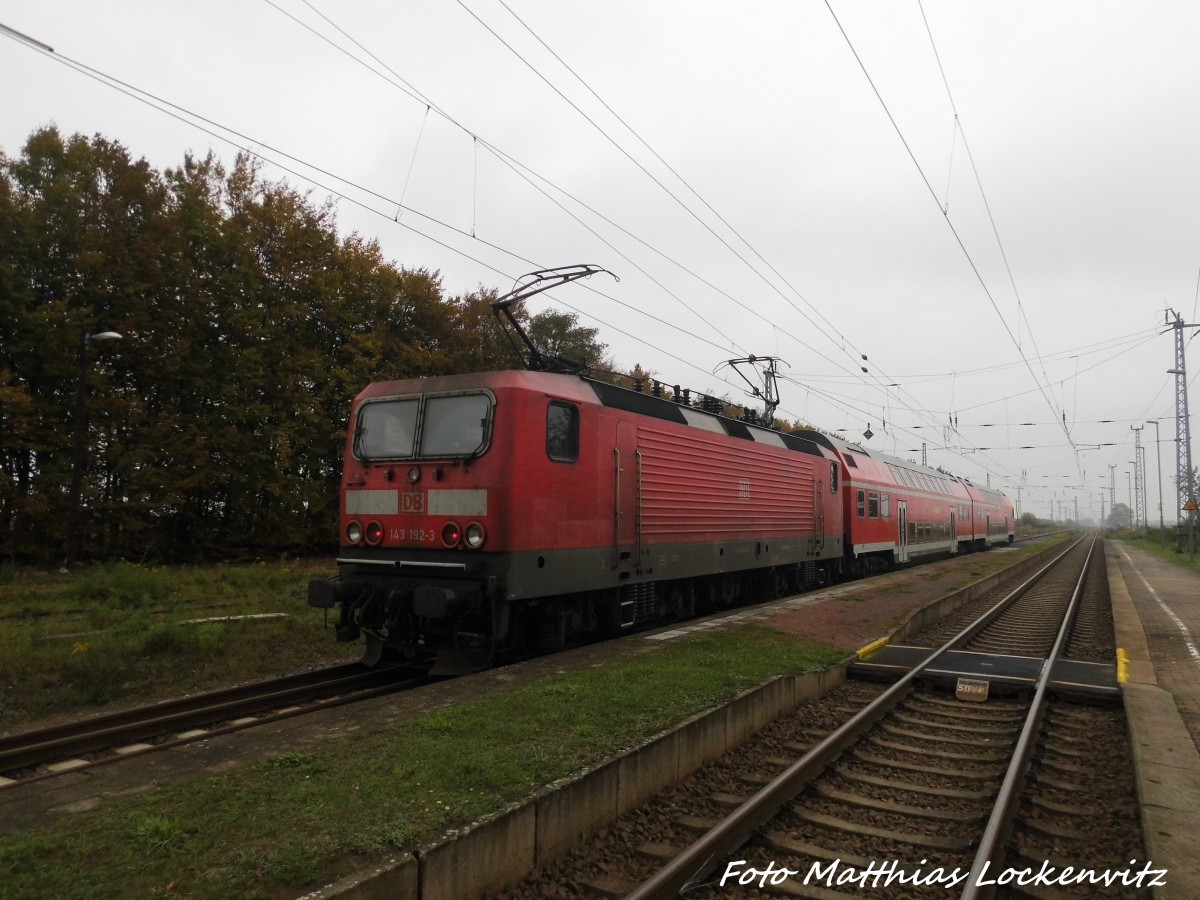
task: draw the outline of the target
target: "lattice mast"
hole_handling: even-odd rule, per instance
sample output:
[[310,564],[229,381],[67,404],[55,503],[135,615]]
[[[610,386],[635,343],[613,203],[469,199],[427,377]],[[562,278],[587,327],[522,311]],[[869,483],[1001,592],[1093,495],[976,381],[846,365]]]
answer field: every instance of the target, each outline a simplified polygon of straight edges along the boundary
[[1144,468],[1143,448],[1141,442],[1141,432],[1144,426],[1130,426],[1135,434],[1134,473],[1134,530],[1144,530],[1146,526]]
[[1109,504],[1109,514],[1115,518],[1115,465],[1110,465]]
[[1185,552],[1189,532],[1194,531],[1196,515],[1196,499],[1192,474],[1192,464],[1187,389],[1184,329],[1200,327],[1200,325],[1185,323],[1175,310],[1166,310],[1167,322],[1175,331],[1175,367],[1168,372],[1176,376],[1176,478],[1178,527],[1177,532],[1177,548],[1179,552]]

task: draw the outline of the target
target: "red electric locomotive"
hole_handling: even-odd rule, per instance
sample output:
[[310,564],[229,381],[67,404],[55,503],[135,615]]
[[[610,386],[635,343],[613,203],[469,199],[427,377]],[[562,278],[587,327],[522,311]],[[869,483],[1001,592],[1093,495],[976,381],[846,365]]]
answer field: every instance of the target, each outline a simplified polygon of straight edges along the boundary
[[406,658],[449,649],[472,666],[488,665],[498,651],[559,647],[579,635],[690,615],[698,602],[717,606],[735,603],[757,589],[776,594],[827,580],[841,570],[844,513],[838,455],[809,436],[784,434],[577,375],[513,371],[372,384],[353,402],[343,469],[339,577],[309,584],[309,603],[322,609],[340,605],[338,639],[366,637],[368,662],[391,650]]
[[[578,364],[542,355],[510,314],[507,319],[529,348],[528,370],[383,382],[369,385],[352,404],[342,476],[338,577],[309,583],[309,605],[340,609],[336,634],[343,642],[365,637],[369,664],[388,656],[426,661],[441,654],[471,668],[486,667],[502,654],[560,647],[584,635],[691,616],[698,607],[723,607],[754,596],[774,596],[932,553],[952,552],[1012,538],[1012,508],[1005,497],[939,472],[860,449],[815,431],[786,434],[720,415],[720,402],[697,409],[676,387],[673,399],[627,390],[577,373]],[[532,282],[493,303],[499,316],[514,302],[552,286],[604,270],[588,266],[534,273]]]

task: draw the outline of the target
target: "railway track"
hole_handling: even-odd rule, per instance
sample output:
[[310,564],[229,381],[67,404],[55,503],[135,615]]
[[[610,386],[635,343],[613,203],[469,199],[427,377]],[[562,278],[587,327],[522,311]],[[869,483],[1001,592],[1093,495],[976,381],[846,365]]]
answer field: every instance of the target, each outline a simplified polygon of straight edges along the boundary
[[400,668],[370,668],[356,663],[205,693],[51,727],[0,737],[0,789],[81,769],[334,706],[347,704],[429,683],[430,677]]
[[0,736],[0,789],[77,770],[142,753],[173,746],[326,707],[346,703],[425,682],[416,680],[395,685],[400,669],[378,670],[355,663],[319,671],[235,688],[219,690],[63,725]]
[[[1103,896],[1138,896],[1131,881],[1146,887],[1151,876],[1139,871],[1143,858],[1122,715],[1102,689],[1082,700],[1056,660],[1062,657],[1080,608],[1102,606],[1105,585],[1097,583],[1094,547],[1077,544],[1023,585],[923,652],[924,659],[890,686],[852,679],[840,689],[837,705],[817,716],[802,710],[803,724],[777,723],[740,758],[666,800],[660,810],[638,811],[628,830],[639,837],[624,853],[601,841],[529,887],[535,893],[550,883],[569,883],[579,896],[627,896],[631,898],[764,896],[985,897],[1013,890],[1001,879],[1026,880],[1020,897],[1098,896],[1096,884],[1059,884],[1064,868],[1087,869],[1113,881]],[[946,660],[1006,664],[1015,659],[1037,659],[1035,677],[992,678],[987,702],[964,702],[942,689],[953,667]],[[1112,639],[1091,621],[1074,642],[1079,653],[1102,656]],[[509,897],[532,896],[520,889]]]

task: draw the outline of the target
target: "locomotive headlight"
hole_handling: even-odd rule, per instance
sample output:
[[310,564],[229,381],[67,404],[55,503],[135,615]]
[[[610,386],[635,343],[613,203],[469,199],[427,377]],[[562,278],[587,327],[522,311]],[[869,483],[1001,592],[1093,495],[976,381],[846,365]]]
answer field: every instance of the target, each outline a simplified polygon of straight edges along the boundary
[[483,545],[486,536],[485,531],[482,525],[476,522],[468,523],[465,532],[465,541],[468,547],[472,549],[477,549]]
[[457,524],[452,522],[447,522],[442,529],[442,539],[445,545],[449,547],[454,547],[458,545],[462,538],[462,534],[461,530]]
[[382,542],[384,535],[384,527],[377,521],[371,521],[366,528],[366,542],[371,545],[377,545]]
[[408,470],[407,477],[409,484],[416,484],[420,477],[421,473],[419,467],[413,466]]
[[346,527],[346,535],[347,541],[351,544],[357,544],[361,542],[363,538],[363,530],[361,524],[356,521],[351,521]]

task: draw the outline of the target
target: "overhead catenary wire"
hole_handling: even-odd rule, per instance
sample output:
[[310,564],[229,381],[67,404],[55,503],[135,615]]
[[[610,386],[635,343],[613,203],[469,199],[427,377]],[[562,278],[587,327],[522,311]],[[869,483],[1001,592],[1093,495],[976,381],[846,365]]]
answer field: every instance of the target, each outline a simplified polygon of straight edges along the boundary
[[[437,227],[445,227],[447,223],[431,217],[430,222],[437,222],[437,226],[434,226],[432,231],[420,221],[415,223],[417,226],[417,228],[409,230],[414,231],[420,235],[424,232],[427,232],[431,234],[437,233]],[[452,233],[448,239],[451,243],[456,245],[460,248],[464,248],[467,246],[460,241],[456,241],[455,238],[460,234],[464,233],[462,229],[459,229]],[[492,271],[499,272],[505,269],[509,269],[512,267],[502,262],[498,264],[494,264],[488,267]],[[466,258],[470,259],[474,259],[479,255],[477,252],[474,256],[470,252],[463,254]],[[537,253],[525,253],[521,254],[519,258],[526,258],[530,256],[537,256]],[[481,258],[488,260],[493,263],[495,263],[495,260],[491,260],[487,253],[483,253]],[[418,173],[422,176],[424,176],[426,170],[423,164],[421,173]],[[428,111],[426,111],[425,114],[425,118],[422,119],[422,125],[428,116]],[[507,253],[511,252],[506,249],[502,247],[499,248],[503,252]],[[336,191],[333,193],[337,193],[342,196],[346,195],[341,191]],[[856,375],[851,377],[853,377],[857,380],[863,380],[858,376]],[[893,415],[890,413],[888,417],[890,421],[893,419]],[[386,194],[391,192],[384,190],[386,191],[379,192],[382,194]],[[637,314],[642,314],[642,310],[636,310]],[[716,346],[715,342],[709,342],[714,346]],[[867,409],[872,409],[874,408],[868,405]],[[893,402],[897,398],[893,397],[891,399]],[[504,240],[497,243],[504,244]],[[503,275],[508,275],[508,272],[504,272]],[[930,426],[917,426],[927,428]],[[422,153],[424,152],[424,148],[422,146]],[[421,160],[424,162],[424,155]],[[455,249],[455,252],[459,252],[459,250]],[[442,244],[442,246],[446,246],[446,244]],[[649,307],[649,308],[653,309],[653,306]],[[636,331],[636,327],[632,330]],[[677,315],[675,318],[679,318]],[[520,249],[525,249],[523,248],[517,248]],[[454,216],[450,218],[455,218]],[[480,261],[479,259],[475,261]],[[676,327],[675,325],[671,327]],[[674,333],[679,333],[678,331]],[[891,377],[896,377],[895,375]],[[960,390],[960,395],[962,392]],[[874,369],[874,366],[871,367]],[[707,371],[707,368],[704,370]],[[410,167],[411,169],[411,162]],[[426,109],[428,110],[428,107]],[[873,398],[868,399],[874,399]]]
[[[464,237],[472,237],[467,231],[298,157],[252,136],[245,134],[188,109],[61,54],[54,54],[57,61],[99,82],[236,148],[270,162],[274,166],[367,211],[390,219],[395,223],[440,245],[505,278],[512,279],[513,275],[413,227],[366,204],[342,190],[316,179],[300,170],[264,155],[269,152],[312,171],[331,178],[340,183]],[[622,301],[589,285],[580,285],[621,306],[725,353],[726,344],[716,342],[688,330],[679,325]],[[543,264],[494,243],[476,238],[479,243],[504,254],[525,265],[535,267]]]
[[[399,205],[397,201],[221,124],[59,53],[55,53],[52,58],[75,71],[177,120],[249,154],[256,156],[287,173],[294,175],[335,196],[394,223],[507,279],[518,277],[393,217],[329,184],[320,181],[298,169],[264,155],[263,150],[275,153],[296,164],[329,177],[391,205]],[[637,308],[589,285],[579,285],[629,310],[722,351],[724,346],[687,330],[674,323]],[[589,319],[600,323],[708,376],[712,373],[588,313],[558,299],[560,304]],[[466,236],[466,231],[410,207],[402,207],[421,218],[460,235]],[[481,241],[485,245],[507,255],[528,266],[537,268],[540,264],[495,244]],[[40,50],[44,45],[21,42]],[[231,135],[245,142],[239,144]],[[4,29],[0,33],[9,36]]]
[[[498,156],[504,156],[511,159],[508,155],[504,153],[480,136],[468,129],[443,110],[436,104],[426,98],[424,94],[418,91],[414,88],[406,81],[398,76],[389,66],[368,50],[358,41],[342,28],[338,26],[327,16],[318,10],[307,0],[303,0],[304,3],[332,27],[345,37],[369,56],[389,73],[396,77],[405,87],[403,88],[405,93],[425,104],[432,107],[434,111],[441,115],[452,124],[462,129],[474,139]],[[286,10],[283,9],[271,0],[265,0],[270,6],[297,23],[309,31],[334,48],[347,55],[352,59],[358,62],[370,71],[380,77],[383,77],[385,81],[390,81],[375,68],[367,65],[345,49],[308,25],[298,19]],[[668,190],[667,193],[681,206],[707,230],[711,233],[723,244],[729,248],[731,252],[761,278],[773,290],[783,296],[781,291],[773,285],[747,260],[733,248],[722,238],[706,223],[674,194]],[[801,339],[791,332],[784,329],[783,333],[803,348],[810,351],[836,366],[842,367],[842,366]],[[750,313],[774,326],[776,324],[765,317],[755,309],[740,301],[723,291],[719,291],[722,295],[731,300],[737,305],[745,311]],[[797,309],[803,317],[823,334],[826,333],[806,315],[801,311]],[[696,274],[686,267],[680,266],[687,272],[706,284],[711,284]],[[521,58],[522,62],[534,70],[541,79],[546,80],[544,76],[533,67],[525,60]],[[632,160],[637,166],[645,171],[629,154],[617,145],[621,152]],[[699,316],[699,313],[691,306],[684,304],[690,313]],[[719,333],[724,333],[713,325],[701,317],[703,321]],[[478,17],[465,5],[462,7],[478,20]],[[615,144],[617,143],[609,136],[605,134],[606,139]],[[567,196],[571,196],[560,188],[556,187],[555,189],[560,191]],[[599,131],[599,128],[592,120],[585,116]],[[654,181],[661,186],[660,182],[647,172]],[[482,25],[490,31],[492,31],[486,24],[479,20]],[[551,84],[552,89],[561,95],[560,91]],[[540,174],[538,178],[549,184]],[[506,43],[501,41],[506,47],[510,46]],[[581,202],[574,198],[575,202]],[[570,104],[574,107],[574,103]],[[509,47],[510,51],[513,48]],[[788,298],[784,297],[785,301]],[[566,100],[570,103],[572,101]],[[528,168],[523,166],[521,168]],[[830,336],[824,335],[828,338]]]
[[[458,127],[463,128],[464,131],[471,135],[473,139],[478,139],[487,146],[489,146],[486,141],[484,141],[476,135],[457,122],[451,117],[446,113],[438,108],[435,104],[433,104],[424,97],[424,95],[414,89],[410,90],[411,86],[408,82],[401,78],[389,67],[384,63],[376,56],[365,49],[362,44],[348,34],[346,31],[335,24],[326,16],[314,7],[308,0],[304,0],[305,4],[324,20],[327,22],[356,46],[363,50],[365,52],[374,60],[386,70],[399,80],[404,85],[408,86],[405,90],[405,92],[417,99],[419,99],[428,104],[434,106],[432,107],[447,119]],[[344,48],[332,41],[331,41],[325,36],[316,31],[306,24],[301,22],[285,10],[284,10],[270,0],[266,1],[274,8],[298,23],[330,45],[331,46],[343,53],[345,53],[353,59],[361,64],[370,71],[378,76],[383,77],[385,81],[391,81],[385,77],[376,69],[370,66],[368,66],[360,60],[357,59],[354,55],[349,53]],[[766,283],[775,291],[780,294],[781,298],[783,296],[781,291],[776,287],[770,283],[768,279],[767,279],[747,260],[735,251],[733,251],[737,257],[761,278]],[[727,242],[718,235],[716,235],[712,228],[702,221],[694,212],[689,209],[689,213],[695,218],[708,230],[724,244],[729,247],[728,242]],[[804,342],[798,339],[796,336],[785,330],[784,333],[790,338],[795,341],[806,349],[812,350],[812,348]],[[810,319],[801,311],[785,297],[783,298],[791,305],[803,316],[820,331],[821,331],[820,327]],[[846,352],[848,356],[850,355],[845,349],[845,345],[846,341],[844,337],[839,334],[839,336],[841,339],[840,343],[836,342],[845,354]],[[881,384],[885,382],[880,379],[879,375],[873,372],[870,377],[870,378],[876,382],[876,384]],[[918,402],[914,402],[914,408],[910,407],[910,411],[917,412],[919,415],[921,412],[921,404]],[[735,300],[733,301],[743,308],[753,312],[757,315],[761,315],[755,311],[751,310],[739,301],[733,298],[729,298]],[[915,397],[909,392],[905,389],[901,389],[901,392],[915,401]],[[817,354],[822,357],[836,366],[841,367],[835,362],[823,354]],[[671,193],[672,198],[678,203],[682,204],[678,197]],[[522,58],[522,62],[529,66],[530,64]],[[860,354],[863,359],[867,359],[865,354]],[[540,77],[546,80],[540,73],[538,73]],[[796,296],[801,296],[798,291]],[[606,135],[611,142],[613,140]],[[805,304],[809,301],[804,300]],[[863,371],[866,372],[865,366]],[[792,288],[793,292],[796,289]],[[826,335],[827,339],[830,336]],[[506,43],[505,46],[509,46]],[[801,299],[805,299],[802,296]],[[595,125],[594,121],[592,124]],[[790,283],[788,286],[791,287]],[[558,90],[555,88],[556,92]],[[725,296],[730,296],[726,294]],[[499,152],[498,150],[495,152]],[[885,379],[887,378],[885,375]],[[750,248],[752,250],[754,249]]]
[[[599,95],[583,77],[573,68],[516,13],[502,0],[498,0],[501,6],[595,98],[657,161],[729,231],[836,334],[837,340],[826,333],[827,338],[835,343],[847,343],[861,356],[861,351],[813,304],[809,301],[723,216],[631,125]],[[817,325],[796,307],[798,313],[820,330]],[[742,259],[750,268],[755,269],[749,262]],[[462,6],[464,0],[457,0]],[[784,296],[785,302],[792,303]],[[549,83],[544,76],[537,74]]]
[[[1128,344],[1136,345],[1132,350],[1151,342],[1159,337],[1161,329],[1154,328],[1078,347],[1055,351],[1042,359],[1049,360],[1062,360],[1078,355],[1088,355]],[[988,376],[1014,368],[1024,367],[1022,361],[985,366],[974,369],[961,369],[949,372],[919,372],[894,374],[894,377],[902,379],[907,383],[928,383],[982,375]],[[862,376],[857,375],[842,376],[829,374],[811,374],[800,376],[818,382],[840,383],[847,380],[860,381]]]
[[[261,150],[253,150],[232,140],[228,135],[233,135],[246,142],[279,154],[294,162],[359,189],[392,205],[396,202],[384,196],[275,149],[180,106],[60,54],[54,54],[54,59],[78,72],[205,133],[245,151],[261,156]],[[307,181],[324,190],[383,218],[392,220],[388,214],[277,160],[268,160],[271,164]],[[560,300],[560,304],[591,320],[597,321],[640,343],[654,347],[656,351],[711,378],[713,374],[624,330],[610,325],[588,313]],[[514,276],[402,222],[398,222],[400,226],[465,257],[499,275],[510,278]],[[459,234],[463,231],[413,209],[417,215]],[[525,264],[537,266],[533,261],[518,257]],[[503,252],[516,256],[496,245],[488,244]],[[786,414],[794,417],[794,413],[784,410]],[[728,381],[718,376],[727,386]]]
[[[470,136],[476,147],[482,146],[497,158],[509,165],[532,175],[595,214],[596,212],[563,189],[557,186],[465,126],[400,75],[349,33],[307,0],[301,0],[312,11],[384,70],[387,74],[368,64],[317,30],[271,0],[265,0],[271,7],[347,57],[417,101],[422,103],[444,119]],[[718,335],[725,333],[720,329],[672,293],[670,295],[680,303],[692,314],[698,317]],[[663,254],[662,256],[703,282],[702,278],[686,267]],[[647,242],[635,238],[645,245],[650,246]],[[631,233],[621,230],[632,237]],[[744,308],[749,309],[735,299]],[[613,246],[605,241],[608,246]]]
[[[803,317],[829,339],[839,346],[846,355],[857,362],[856,358],[844,348],[847,343],[854,346],[836,327],[759,253],[755,248],[714,209],[633,129],[568,65],[518,16],[509,7],[505,7],[530,34],[544,47],[628,130],[711,212],[777,277],[827,324],[838,335],[836,340],[822,330],[820,326],[801,310],[747,260],[736,251],[693,211],[636,160],[559,89],[542,73],[518,52],[461,0],[457,0],[459,4],[465,10],[527,67],[578,112],[598,131],[679,204],[694,218],[728,248]],[[869,379],[875,382],[877,387],[887,383],[892,379],[884,373],[882,379],[879,373],[869,373]],[[909,411],[922,412],[922,406],[907,389],[901,388],[901,392],[915,401]],[[857,356],[867,360],[867,355],[856,348]],[[812,349],[789,333],[791,338],[807,348]],[[862,367],[863,374],[868,372],[867,367]]]
[[[1040,358],[1041,354],[1025,313],[1019,290],[989,202],[963,127],[959,115],[947,77],[922,2],[918,0],[918,7],[921,13],[922,19],[954,117],[956,128],[962,136],[964,149],[967,154],[983,204],[1017,303],[1018,319],[1018,337],[1016,341],[1019,352],[1023,350],[1019,337],[1020,320],[1025,322],[1027,331],[1034,346],[1035,356]],[[1049,379],[1043,366],[1042,370],[1044,378]]]
[[[886,103],[853,43],[841,23],[829,0],[824,3],[870,86],[934,202],[941,208],[941,204],[921,165]],[[1044,400],[1054,413],[1059,411],[1026,358],[1017,340],[958,231],[946,213],[943,218],[1010,339],[1026,363],[1027,368]],[[1064,420],[1062,428],[1069,442],[1074,443]],[[1077,458],[1077,466],[1082,481],[1082,468]]]
[[[404,201],[415,164],[422,137],[427,123],[430,107],[427,105],[416,140],[414,144],[413,152],[397,206],[397,212],[395,218],[398,220],[404,207]],[[474,229],[472,229],[472,236],[474,236]]]

